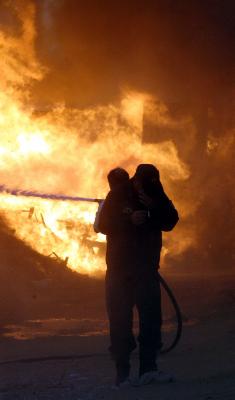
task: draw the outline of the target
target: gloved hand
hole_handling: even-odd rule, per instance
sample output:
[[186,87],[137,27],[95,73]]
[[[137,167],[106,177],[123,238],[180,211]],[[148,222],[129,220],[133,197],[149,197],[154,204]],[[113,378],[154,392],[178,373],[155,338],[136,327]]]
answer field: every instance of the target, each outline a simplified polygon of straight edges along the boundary
[[142,203],[146,208],[151,209],[154,207],[154,202],[152,198],[145,193],[146,192],[141,191],[138,195],[140,203]]

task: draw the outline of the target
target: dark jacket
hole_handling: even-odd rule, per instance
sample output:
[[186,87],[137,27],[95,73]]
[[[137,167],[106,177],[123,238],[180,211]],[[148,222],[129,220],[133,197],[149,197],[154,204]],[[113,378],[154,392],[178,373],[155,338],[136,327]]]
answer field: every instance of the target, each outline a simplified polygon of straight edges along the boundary
[[154,207],[148,212],[149,216],[146,222],[139,226],[134,225],[131,220],[131,212],[138,210],[147,208],[139,202],[138,196],[134,190],[132,179],[126,184],[116,190],[110,191],[106,198],[100,214],[99,229],[102,233],[107,235],[107,250],[106,257],[107,267],[109,271],[115,271],[119,273],[135,274],[141,271],[155,271],[159,265],[162,242],[162,231],[169,231],[173,229],[178,220],[178,214],[172,203],[165,194],[161,185],[161,190],[157,194],[152,196],[154,200]]

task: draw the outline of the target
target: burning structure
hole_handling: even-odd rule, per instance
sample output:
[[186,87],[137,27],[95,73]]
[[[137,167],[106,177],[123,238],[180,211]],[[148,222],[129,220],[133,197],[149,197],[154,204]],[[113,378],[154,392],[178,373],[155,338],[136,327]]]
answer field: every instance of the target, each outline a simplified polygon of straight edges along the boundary
[[[134,77],[127,71],[124,75],[122,61],[117,62],[119,80],[106,79],[98,68],[94,78],[91,67],[94,54],[102,60],[106,59],[104,48],[117,43],[116,32],[107,44],[100,41],[101,54],[97,55],[92,45],[88,47],[92,37],[82,24],[83,15],[87,15],[86,25],[93,24],[93,30],[100,33],[95,41],[107,34],[111,23],[105,24],[104,15],[111,16],[117,12],[107,5],[106,15],[101,10],[79,7],[76,1],[63,2],[18,0],[2,3],[0,46],[1,79],[0,84],[0,183],[12,188],[41,191],[49,193],[103,198],[107,191],[106,175],[108,170],[118,165],[123,166],[132,175],[137,164],[143,162],[156,164],[161,172],[161,177],[169,195],[174,198],[181,217],[181,223],[173,235],[169,235],[164,245],[162,264],[180,263],[185,266],[189,260],[195,259],[195,266],[231,265],[234,255],[232,245],[234,230],[232,219],[234,208],[234,178],[231,173],[234,157],[234,127],[231,115],[231,89],[227,82],[220,86],[224,97],[222,109],[216,102],[219,97],[207,84],[207,100],[196,90],[197,82],[190,87],[196,93],[177,94],[181,81],[172,86],[172,96],[169,95],[169,81],[165,86],[161,83],[157,92],[155,80],[151,86],[152,67],[147,73],[147,59],[157,67],[162,62],[150,55],[154,52],[154,42],[150,41],[150,48],[145,48],[146,38],[155,32],[152,24],[147,30],[145,16],[137,13],[131,18],[141,18],[146,30],[141,37],[140,24],[136,28],[135,37],[138,43],[133,47],[140,52],[138,62],[143,54],[145,61],[138,65],[136,52],[133,56]],[[43,255],[53,255],[65,261],[68,266],[79,272],[93,275],[104,272],[104,237],[95,235],[92,229],[96,205],[24,197],[1,193],[0,207],[2,216],[15,235]],[[70,28],[61,23],[68,18],[73,28],[77,17],[80,24],[72,43],[68,46]],[[71,94],[66,87],[67,76],[76,66],[77,70],[72,81],[80,82],[71,86]],[[93,85],[92,91],[100,92],[103,78],[102,96],[91,95],[88,82]],[[119,48],[123,56],[124,38],[119,31]],[[159,8],[153,9],[156,14],[164,15],[164,8],[159,1]],[[221,67],[224,76],[229,68],[225,67],[227,54],[224,54],[224,63]],[[65,54],[63,63],[58,55],[61,51]],[[90,62],[87,70],[82,55]],[[139,79],[139,68],[145,79]],[[207,70],[201,81],[206,82]],[[193,19],[193,7],[188,16]],[[205,69],[211,64],[208,57]],[[62,90],[55,89],[55,81]],[[60,82],[64,73],[66,82]],[[127,16],[123,17],[127,29]],[[160,81],[163,74],[159,66]],[[212,71],[213,80],[216,74]]]

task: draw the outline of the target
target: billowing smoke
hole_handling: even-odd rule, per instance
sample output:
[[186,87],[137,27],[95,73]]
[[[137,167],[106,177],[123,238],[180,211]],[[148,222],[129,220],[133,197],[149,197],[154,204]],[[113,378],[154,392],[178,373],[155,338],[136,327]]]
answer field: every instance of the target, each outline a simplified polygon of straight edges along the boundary
[[[232,268],[234,257],[233,239],[234,235],[233,217],[234,213],[234,135],[232,71],[234,66],[232,47],[232,2],[173,2],[169,1],[129,2],[124,7],[121,3],[79,2],[74,0],[60,1],[15,1],[13,10],[7,1],[3,7],[1,44],[3,54],[6,60],[2,102],[2,110],[12,110],[1,124],[7,134],[2,140],[1,180],[25,189],[34,189],[96,197],[104,195],[106,190],[105,176],[108,169],[119,163],[133,173],[136,164],[142,161],[154,162],[160,169],[163,183],[179,209],[181,217],[181,224],[169,240],[166,236],[165,259],[168,264],[198,268]],[[66,230],[66,240],[72,240]]]
[[[166,105],[171,119],[177,120],[178,124],[161,124],[156,119],[151,123],[146,116],[144,121],[143,140],[147,142],[161,143],[170,139],[176,144],[179,154],[188,165],[191,171],[190,179],[182,182],[176,181],[174,187],[175,198],[184,203],[188,230],[196,230],[198,244],[193,255],[196,267],[206,267],[230,268],[234,263],[234,172],[234,122],[235,109],[233,72],[235,64],[234,50],[234,19],[235,7],[233,1],[216,2],[209,0],[203,2],[193,1],[139,1],[129,2],[124,5],[120,2],[88,2],[81,4],[73,0],[51,4],[51,16],[53,23],[49,36],[45,37],[43,23],[39,21],[39,31],[42,35],[37,46],[51,67],[51,76],[42,86],[48,85],[51,77],[50,95],[71,105],[81,105],[103,103],[117,98],[122,87],[130,87],[135,90],[147,92],[159,99]],[[192,248],[187,261],[192,264]],[[53,50],[47,49],[53,44]]]

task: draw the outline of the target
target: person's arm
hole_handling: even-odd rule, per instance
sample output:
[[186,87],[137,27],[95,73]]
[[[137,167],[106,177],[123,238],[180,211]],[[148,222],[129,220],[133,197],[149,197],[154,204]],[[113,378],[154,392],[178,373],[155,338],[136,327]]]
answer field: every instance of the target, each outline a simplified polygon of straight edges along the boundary
[[170,201],[164,191],[161,184],[158,194],[153,197],[153,198],[149,196],[144,193],[140,194],[139,198],[141,203],[145,205],[148,210],[148,220],[149,224],[152,228],[157,229],[164,231],[169,231],[173,229],[179,219],[178,213],[173,204],[171,200]]
[[96,214],[95,219],[93,226],[95,232],[98,233],[100,232],[99,227],[100,213],[104,203],[104,201],[101,201],[99,204]]
[[105,200],[100,213],[99,218],[99,231],[104,234],[109,235],[111,234],[125,232],[133,228],[131,221],[130,215],[123,212],[121,205],[120,199],[117,193],[110,191]]
[[149,215],[150,221],[153,227],[156,227],[163,231],[170,231],[174,228],[177,223],[179,219],[178,213],[174,206],[172,202],[167,196],[164,192],[160,197],[158,201],[156,201],[156,205],[151,210],[150,208]]

